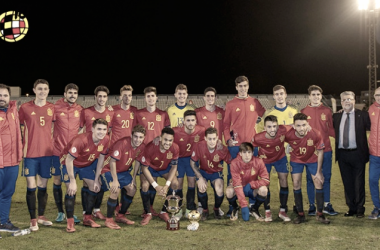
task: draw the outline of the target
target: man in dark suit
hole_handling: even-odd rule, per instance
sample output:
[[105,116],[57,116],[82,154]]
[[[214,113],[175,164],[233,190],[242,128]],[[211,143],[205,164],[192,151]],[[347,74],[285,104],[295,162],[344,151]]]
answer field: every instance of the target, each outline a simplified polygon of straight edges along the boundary
[[343,108],[343,112],[333,114],[333,124],[336,136],[335,145],[335,155],[339,165],[345,192],[346,203],[350,210],[343,216],[348,217],[356,215],[359,218],[363,218],[365,210],[365,166],[369,159],[369,152],[366,131],[370,129],[370,119],[367,111],[363,111],[355,108],[355,94],[350,91],[341,92],[341,103]]

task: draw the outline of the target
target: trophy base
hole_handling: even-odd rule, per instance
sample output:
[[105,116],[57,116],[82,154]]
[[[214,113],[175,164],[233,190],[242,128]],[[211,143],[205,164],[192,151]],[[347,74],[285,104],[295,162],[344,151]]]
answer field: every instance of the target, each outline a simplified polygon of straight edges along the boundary
[[180,229],[180,225],[179,221],[168,220],[167,222],[167,226],[166,229],[171,231],[175,231]]

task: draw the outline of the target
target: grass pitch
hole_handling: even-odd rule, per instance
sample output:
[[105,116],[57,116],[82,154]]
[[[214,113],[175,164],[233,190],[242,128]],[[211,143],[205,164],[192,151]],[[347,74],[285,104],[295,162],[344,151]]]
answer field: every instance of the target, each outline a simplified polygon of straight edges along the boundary
[[[314,216],[307,216],[307,222],[303,224],[284,223],[277,217],[279,209],[279,188],[276,174],[271,173],[271,202],[273,222],[269,223],[255,221],[251,216],[250,222],[243,222],[240,213],[238,221],[231,221],[225,217],[221,220],[214,220],[212,212],[214,201],[212,189],[208,188],[210,213],[209,220],[200,223],[198,231],[187,231],[186,227],[189,223],[187,219],[182,218],[180,222],[181,229],[177,231],[166,231],[166,223],[155,216],[147,226],[141,226],[142,202],[138,191],[129,210],[132,214],[127,217],[137,223],[131,226],[121,225],[122,230],[112,230],[105,227],[103,221],[96,221],[103,226],[98,229],[87,228],[80,224],[75,227],[77,231],[72,234],[65,233],[66,223],[55,223],[50,227],[40,226],[40,230],[24,236],[14,237],[9,233],[1,233],[0,249],[379,249],[380,220],[371,220],[367,219],[373,208],[369,192],[368,181],[368,164],[366,176],[366,218],[346,218],[342,215],[348,210],[345,203],[343,187],[338,166],[333,158],[333,169],[331,189],[331,201],[335,210],[340,213],[336,216],[327,216],[331,221],[331,225],[324,225],[316,221]],[[21,228],[28,228],[30,220],[25,199],[26,193],[26,182],[24,177],[19,176],[16,188],[16,192],[13,197],[10,218],[15,225]],[[49,196],[45,216],[54,222],[57,212],[52,193],[52,179],[48,184]],[[296,216],[292,212],[293,198],[291,178],[289,174],[289,214],[293,220]],[[82,182],[78,180],[78,191],[75,209],[75,213],[81,219],[80,189]],[[308,206],[305,175],[302,186],[305,210],[307,212]],[[157,195],[154,207],[156,211],[160,211],[163,202]],[[109,195],[107,191],[103,200],[102,211],[106,214],[106,201]],[[226,198],[222,205],[223,211],[228,212],[228,203]],[[160,184],[164,184],[164,180],[159,180]]]

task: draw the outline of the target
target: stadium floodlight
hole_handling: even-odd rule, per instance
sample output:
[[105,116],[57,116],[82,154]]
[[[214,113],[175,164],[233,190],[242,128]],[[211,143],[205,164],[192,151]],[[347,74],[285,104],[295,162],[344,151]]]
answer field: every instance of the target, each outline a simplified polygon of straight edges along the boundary
[[359,10],[364,10],[368,9],[369,5],[369,0],[358,0],[358,6]]

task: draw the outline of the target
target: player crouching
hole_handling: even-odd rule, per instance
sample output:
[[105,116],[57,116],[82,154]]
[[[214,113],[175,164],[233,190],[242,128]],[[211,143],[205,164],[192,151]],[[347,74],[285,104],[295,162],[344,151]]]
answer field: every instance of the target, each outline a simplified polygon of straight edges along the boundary
[[[218,133],[216,128],[211,127],[205,130],[205,141],[201,141],[194,150],[191,157],[190,164],[198,180],[197,182],[198,188],[198,200],[201,204],[203,209],[201,220],[207,220],[209,214],[208,207],[207,183],[209,180],[214,191],[215,198],[214,213],[214,217],[221,220],[222,216],[219,209],[223,201],[224,197],[223,161],[226,161],[230,165],[231,157],[227,147],[223,146],[222,150],[217,150]],[[196,162],[199,162],[200,168],[196,167]]]
[[[127,210],[131,204],[136,191],[136,177],[137,171],[140,167],[140,161],[135,161],[136,158],[141,161],[141,157],[145,147],[144,140],[146,132],[145,128],[141,125],[136,125],[132,131],[132,137],[124,137],[115,142],[111,147],[101,175],[102,187],[104,191],[110,190],[110,196],[107,203],[107,216],[105,224],[108,228],[115,229],[121,229],[115,222],[131,225],[136,222],[130,220],[125,217]],[[117,199],[120,192],[120,188],[121,186],[121,203],[120,210],[116,211],[116,217],[114,222],[113,217],[117,204]],[[135,160],[134,173],[131,177],[132,164]]]
[[260,215],[259,210],[260,205],[266,200],[268,190],[267,186],[270,184],[268,172],[262,159],[253,156],[253,144],[245,142],[239,146],[239,154],[231,163],[230,167],[232,178],[233,187],[228,186],[226,190],[226,196],[233,209],[230,219],[235,221],[238,217],[238,209],[237,198],[241,207],[242,217],[244,221],[249,221],[250,211],[248,207],[248,203],[245,197],[248,197],[252,199],[255,197],[256,201],[250,213],[259,221],[264,221],[264,218]]

